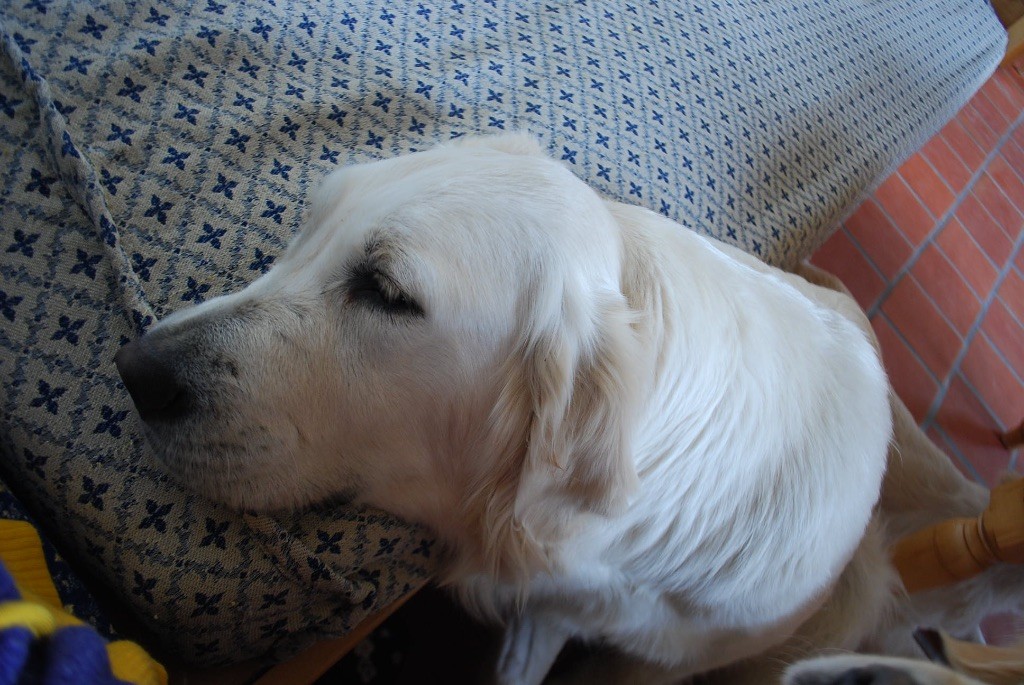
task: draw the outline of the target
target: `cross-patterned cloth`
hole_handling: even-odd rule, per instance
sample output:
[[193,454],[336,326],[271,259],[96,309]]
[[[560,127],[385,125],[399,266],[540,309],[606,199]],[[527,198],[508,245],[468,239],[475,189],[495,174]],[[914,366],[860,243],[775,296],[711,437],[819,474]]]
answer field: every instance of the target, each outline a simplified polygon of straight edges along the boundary
[[117,348],[168,312],[241,287],[271,266],[299,225],[310,187],[337,165],[397,155],[461,134],[530,130],[575,173],[609,197],[644,205],[780,265],[793,265],[816,247],[860,197],[939,128],[986,78],[1000,57],[1005,35],[985,0],[756,0],[673,2],[667,0],[421,1],[35,0],[0,0],[0,377],[3,382],[0,474],[51,531],[66,554],[112,585],[170,652],[199,663],[222,662],[259,654],[284,655],[319,637],[345,632],[369,614],[420,585],[436,567],[438,551],[427,533],[379,512],[332,506],[285,517],[239,516],[202,500],[169,482],[147,454],[136,417],[111,361]]

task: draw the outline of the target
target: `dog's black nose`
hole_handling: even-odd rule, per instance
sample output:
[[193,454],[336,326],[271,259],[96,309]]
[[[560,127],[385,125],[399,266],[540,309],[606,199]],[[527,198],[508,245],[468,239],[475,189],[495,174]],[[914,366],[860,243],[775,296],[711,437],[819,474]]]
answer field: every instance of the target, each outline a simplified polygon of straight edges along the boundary
[[141,417],[145,420],[167,420],[180,417],[187,411],[189,402],[186,388],[177,377],[171,364],[153,351],[145,336],[123,346],[116,354],[114,360],[117,370]]

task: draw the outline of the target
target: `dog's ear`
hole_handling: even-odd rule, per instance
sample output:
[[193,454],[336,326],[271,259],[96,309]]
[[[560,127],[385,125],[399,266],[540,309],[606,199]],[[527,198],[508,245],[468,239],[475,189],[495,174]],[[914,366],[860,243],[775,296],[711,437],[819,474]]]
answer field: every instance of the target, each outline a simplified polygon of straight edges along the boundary
[[554,319],[540,329],[526,356],[526,371],[533,405],[530,430],[517,502],[521,514],[551,497],[586,511],[601,514],[613,513],[623,507],[637,480],[631,444],[639,374],[635,366],[640,357],[630,309],[619,292],[597,292],[592,312],[574,311],[572,294],[566,294]]
[[624,507],[637,482],[631,441],[640,380],[644,373],[636,367],[641,356],[632,313],[621,292],[606,291],[586,299],[592,305],[584,309],[579,306],[579,293],[551,293],[533,309],[536,316],[502,369],[504,384],[492,413],[486,448],[491,453],[484,480],[475,484],[466,503],[466,515],[479,522],[485,545],[482,559],[492,574],[519,579],[548,564],[546,550],[580,512],[610,514]]
[[454,144],[460,147],[472,147],[489,149],[516,155],[542,157],[548,156],[545,150],[535,136],[526,132],[510,132],[501,134],[480,136],[464,136],[457,139]]

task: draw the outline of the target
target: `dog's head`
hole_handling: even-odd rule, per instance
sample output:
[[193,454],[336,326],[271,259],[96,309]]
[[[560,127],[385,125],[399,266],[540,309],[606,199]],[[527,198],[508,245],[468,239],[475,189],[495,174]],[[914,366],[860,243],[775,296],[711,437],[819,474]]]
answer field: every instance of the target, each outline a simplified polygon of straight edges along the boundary
[[328,177],[313,198],[305,227],[270,271],[243,290],[171,315],[119,352],[115,363],[142,417],[151,448],[174,476],[213,498],[247,509],[289,508],[341,493],[429,524],[459,526],[473,517],[516,529],[538,509],[604,512],[620,503],[634,480],[629,441],[637,343],[620,283],[622,236],[600,197],[527,138],[512,136],[466,140],[396,159],[345,168]]

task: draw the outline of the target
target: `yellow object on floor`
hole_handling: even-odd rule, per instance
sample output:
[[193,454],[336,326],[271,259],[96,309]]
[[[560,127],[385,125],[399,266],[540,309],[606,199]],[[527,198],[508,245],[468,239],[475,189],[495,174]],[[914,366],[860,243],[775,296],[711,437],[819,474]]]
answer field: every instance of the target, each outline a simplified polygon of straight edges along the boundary
[[[64,609],[46,563],[41,541],[34,527],[25,521],[0,520],[0,637],[15,645],[20,640],[25,649],[5,651],[2,658],[18,659],[21,654],[27,655],[27,641],[32,640],[48,640],[47,658],[67,661],[61,666],[72,671],[79,667],[82,684],[113,682],[104,673],[118,680],[139,685],[167,685],[167,671],[137,644],[124,640],[104,644],[102,639],[96,631]],[[19,664],[0,664],[17,671]],[[100,669],[91,671],[99,663]],[[102,663],[109,662],[109,669]]]

